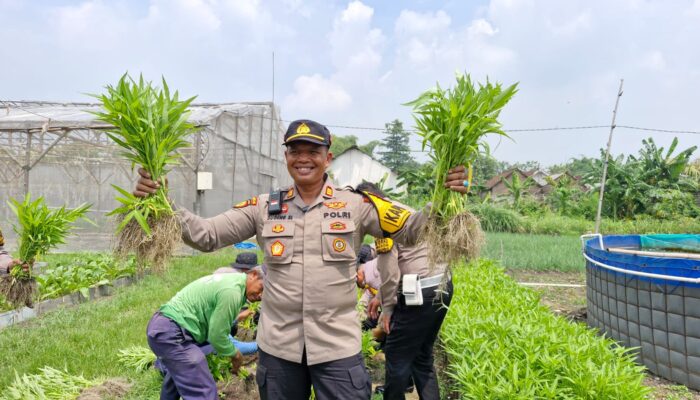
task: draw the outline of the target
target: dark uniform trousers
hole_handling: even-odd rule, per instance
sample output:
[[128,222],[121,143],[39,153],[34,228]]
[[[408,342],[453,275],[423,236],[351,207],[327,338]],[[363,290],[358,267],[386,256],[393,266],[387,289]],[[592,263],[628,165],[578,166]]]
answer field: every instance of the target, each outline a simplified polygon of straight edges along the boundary
[[452,279],[445,284],[442,292],[436,293],[436,287],[422,289],[423,305],[419,306],[407,306],[403,295],[399,294],[398,302],[391,318],[391,332],[386,338],[384,350],[386,358],[386,380],[384,388],[384,399],[393,400],[406,398],[404,392],[412,377],[421,400],[440,400],[438,382],[433,363],[433,347],[443,321],[452,298],[453,290]]
[[369,400],[371,395],[371,380],[361,353],[350,357],[309,366],[307,365],[305,352],[301,363],[295,363],[271,355],[259,349],[259,357],[256,375],[256,379],[259,389],[261,400],[309,400],[312,385],[317,400]]
[[164,316],[160,312],[156,312],[149,322],[147,330],[148,343],[153,352],[158,356],[166,371],[160,394],[160,400],[176,400],[182,398],[186,400],[218,400],[216,384],[209,370],[205,355],[189,333],[175,322]]

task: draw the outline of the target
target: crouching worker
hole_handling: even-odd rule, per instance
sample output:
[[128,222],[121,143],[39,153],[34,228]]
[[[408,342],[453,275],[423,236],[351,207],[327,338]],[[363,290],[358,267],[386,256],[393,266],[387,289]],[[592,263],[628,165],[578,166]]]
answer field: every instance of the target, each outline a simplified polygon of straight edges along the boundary
[[374,329],[377,325],[377,319],[370,315],[369,311],[369,307],[372,301],[377,298],[381,283],[381,278],[377,269],[376,252],[374,248],[364,243],[359,252],[357,260],[356,283],[359,289],[363,291],[359,301],[361,308],[361,313],[360,318],[362,322],[362,331]]
[[252,302],[261,300],[264,281],[264,273],[261,267],[254,267],[248,273],[216,274],[203,277],[189,284],[181,290],[155,313],[148,324],[147,337],[150,348],[160,359],[167,371],[162,386],[160,400],[175,400],[181,397],[185,400],[218,400],[216,384],[209,370],[204,352],[198,345],[206,342],[210,343],[219,356],[231,356],[232,373],[236,374],[242,363],[242,356],[229,339],[230,330],[246,299]]

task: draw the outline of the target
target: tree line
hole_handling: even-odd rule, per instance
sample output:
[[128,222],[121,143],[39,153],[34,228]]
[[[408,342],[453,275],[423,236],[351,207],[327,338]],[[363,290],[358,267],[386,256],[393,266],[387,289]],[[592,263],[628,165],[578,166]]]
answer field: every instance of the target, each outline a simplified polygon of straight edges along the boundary
[[[601,148],[599,157],[578,157],[563,163],[544,168],[536,161],[512,163],[495,159],[485,147],[473,164],[473,189],[469,201],[475,204],[486,204],[511,210],[523,215],[537,215],[548,213],[590,219],[595,217],[605,156],[605,152]],[[642,139],[642,146],[638,153],[627,155],[621,154],[609,156],[602,215],[613,220],[632,219],[641,215],[659,219],[671,219],[681,216],[694,218],[700,215],[696,200],[700,187],[700,159],[691,160],[697,146],[680,149],[678,137],[674,139],[668,148],[659,147],[652,138]],[[396,120],[386,123],[382,138],[359,146],[357,136],[334,136],[332,151],[337,155],[354,146],[383,163],[398,175],[400,185],[405,186],[405,193],[397,196],[399,200],[414,207],[421,207],[428,199],[435,184],[434,167],[431,162],[417,163],[409,145],[411,133],[405,130],[401,121]],[[516,173],[501,181],[507,190],[502,196],[489,196],[486,183],[512,168],[523,172],[542,171],[551,176],[564,175],[556,179],[546,178],[550,187],[544,196],[535,196],[531,194],[535,181],[532,177],[524,177]]]

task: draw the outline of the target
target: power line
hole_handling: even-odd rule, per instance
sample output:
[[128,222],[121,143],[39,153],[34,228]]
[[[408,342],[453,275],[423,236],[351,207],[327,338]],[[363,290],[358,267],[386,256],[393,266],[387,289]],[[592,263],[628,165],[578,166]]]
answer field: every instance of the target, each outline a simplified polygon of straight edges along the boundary
[[514,129],[503,129],[506,133],[513,132],[530,132],[553,131],[578,130],[598,129],[603,128],[609,128],[611,125],[591,125],[589,126],[582,126],[560,127],[538,128]]
[[[563,131],[585,130],[610,128],[610,125],[585,125],[581,126],[546,127],[534,128],[514,128],[516,129],[503,128],[504,132],[509,133],[544,132]],[[700,131],[694,130],[676,130],[660,128],[653,128],[625,125],[617,125],[614,127],[618,128],[642,131],[663,133],[684,134],[693,134],[700,135]],[[328,124],[324,126],[329,128],[350,129],[360,131],[386,131],[386,128],[379,127],[361,126],[341,124]],[[6,108],[15,108],[45,119],[50,120],[51,118],[45,115],[40,114],[19,106],[13,102],[0,99],[0,101]],[[263,119],[278,120],[278,119],[270,116],[260,115],[255,116]],[[404,129],[405,132],[414,133],[420,132],[415,129]],[[294,122],[291,120],[279,119],[280,122],[289,123]]]
[[684,134],[700,134],[700,131],[680,130],[673,130],[663,129],[649,128],[632,126],[624,125],[617,125],[616,128],[623,128],[627,129],[645,131],[665,133]]

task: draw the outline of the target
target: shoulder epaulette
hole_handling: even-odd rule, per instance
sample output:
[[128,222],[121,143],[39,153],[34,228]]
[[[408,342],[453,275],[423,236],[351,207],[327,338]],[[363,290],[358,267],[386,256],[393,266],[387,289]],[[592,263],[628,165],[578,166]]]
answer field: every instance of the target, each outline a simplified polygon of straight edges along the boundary
[[375,195],[366,191],[361,192],[369,201],[373,205],[377,211],[380,222],[380,226],[385,233],[392,234],[403,228],[411,212],[405,208],[395,204],[384,198]]

